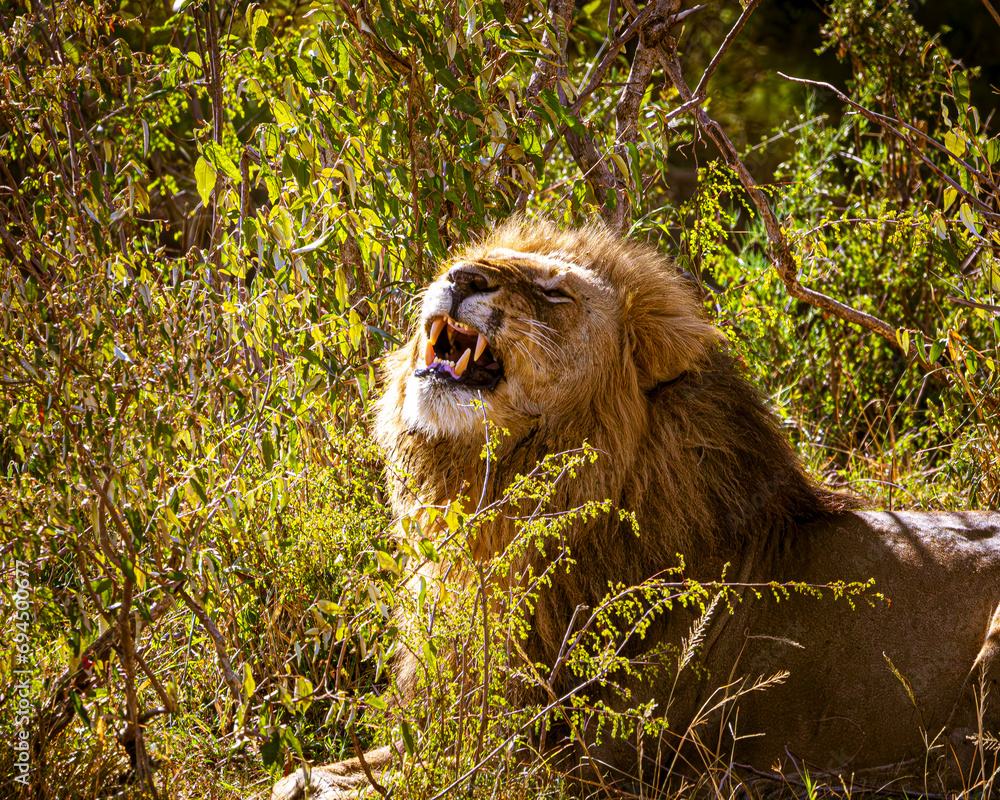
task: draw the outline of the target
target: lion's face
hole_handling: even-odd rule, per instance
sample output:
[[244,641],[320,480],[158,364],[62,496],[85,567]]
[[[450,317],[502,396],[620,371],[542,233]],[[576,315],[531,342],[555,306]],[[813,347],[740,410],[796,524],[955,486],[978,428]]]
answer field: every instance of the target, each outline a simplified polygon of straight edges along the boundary
[[406,384],[403,412],[407,424],[430,432],[467,433],[470,428],[483,429],[483,412],[470,402],[481,399],[491,423],[510,428],[527,419],[570,413],[590,396],[608,368],[620,373],[622,356],[619,297],[596,271],[558,254],[543,255],[495,247],[474,258],[457,258],[426,291],[420,322],[412,343],[416,360]]
[[385,365],[386,391],[380,402],[377,434],[384,447],[391,449],[408,433],[447,439],[462,447],[483,438],[485,420],[516,435],[535,431],[538,448],[575,446],[585,440],[633,444],[640,441],[648,424],[650,391],[689,370],[698,370],[720,334],[703,315],[693,288],[654,248],[625,241],[599,226],[562,231],[548,222],[515,219],[497,229],[484,241],[459,251],[425,293],[420,322],[408,344],[388,357]]

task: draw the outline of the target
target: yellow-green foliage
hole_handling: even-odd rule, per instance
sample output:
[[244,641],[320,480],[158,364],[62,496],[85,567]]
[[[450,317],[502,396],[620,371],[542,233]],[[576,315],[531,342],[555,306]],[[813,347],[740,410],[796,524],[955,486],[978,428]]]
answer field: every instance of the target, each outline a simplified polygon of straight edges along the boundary
[[[783,218],[805,283],[888,320],[920,348],[923,363],[786,295],[768,259],[763,231],[729,171],[713,162],[689,116],[671,116],[679,97],[656,66],[634,141],[613,152],[612,124],[629,67],[627,48],[617,52],[596,91],[573,107],[573,96],[607,52],[607,4],[588,3],[576,13],[563,80],[529,98],[530,76],[551,54],[543,3],[532,2],[512,21],[500,1],[379,3],[330,5],[204,3],[96,5],[59,0],[0,11],[0,595],[13,608],[15,573],[30,582],[30,622],[4,617],[2,639],[28,648],[24,696],[32,722],[32,797],[92,798],[134,778],[125,746],[130,719],[162,707],[143,727],[161,796],[245,797],[304,759],[328,762],[397,733],[413,751],[407,797],[460,779],[481,794],[534,797],[562,792],[560,779],[526,757],[551,711],[510,702],[510,686],[545,686],[544,669],[511,664],[530,601],[544,575],[516,576],[510,596],[485,603],[479,574],[464,595],[445,583],[404,592],[400,579],[422,558],[463,561],[465,542],[496,508],[477,509],[474,497],[442,513],[452,538],[422,537],[402,546],[386,507],[369,417],[380,356],[405,337],[417,292],[452,247],[522,208],[572,225],[607,210],[561,137],[586,134],[629,183],[632,235],[657,239],[704,288],[706,306],[770,395],[813,469],[888,506],[996,506],[1000,493],[997,405],[1000,273],[995,170],[1000,144],[973,100],[977,80],[901,4],[878,0],[836,0],[825,37],[852,70],[854,100],[929,134],[910,148],[822,93],[811,100],[780,78],[747,27],[718,66],[705,103],[741,145],[764,133],[745,159],[762,182],[783,158],[769,195]],[[623,628],[643,625],[676,602],[721,604],[725,590],[664,583],[613,588],[564,667],[609,682],[631,670],[611,646]],[[675,35],[692,76],[707,66],[741,9],[735,2],[693,15]],[[554,481],[572,479],[595,455],[587,449],[553,456],[513,487],[505,503],[541,507]],[[405,641],[423,653],[427,694],[417,708],[389,708],[388,659]],[[527,515],[517,546],[553,548],[553,569],[573,568],[573,553],[553,546],[572,518]],[[19,721],[13,701],[0,704],[0,773],[12,775]],[[107,630],[127,631],[139,656],[94,645]],[[642,707],[632,717],[605,715],[610,727],[667,724]],[[399,631],[392,611],[405,604],[429,629]],[[588,711],[584,690],[560,711],[574,725]],[[12,699],[14,650],[0,664],[4,698]],[[598,496],[576,516],[620,513]],[[489,569],[506,580],[516,560],[516,548]],[[691,192],[679,188],[695,153],[701,166]],[[66,723],[58,735],[42,736],[44,721]]]

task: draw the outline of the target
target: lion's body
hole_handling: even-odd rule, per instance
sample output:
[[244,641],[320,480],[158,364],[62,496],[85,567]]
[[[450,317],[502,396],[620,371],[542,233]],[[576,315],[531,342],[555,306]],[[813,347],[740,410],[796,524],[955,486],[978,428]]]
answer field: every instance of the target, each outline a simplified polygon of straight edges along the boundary
[[[849,772],[919,759],[913,774],[924,775],[921,728],[932,737],[943,729],[962,757],[972,758],[965,735],[975,718],[972,685],[981,676],[995,685],[1000,669],[1000,515],[899,515],[858,512],[855,499],[822,489],[807,476],[758,393],[740,374],[715,328],[704,318],[687,282],[656,252],[593,228],[563,232],[543,223],[517,223],[459,254],[425,296],[421,326],[408,344],[388,358],[376,430],[386,453],[395,513],[407,517],[464,493],[496,500],[515,476],[529,472],[542,457],[589,444],[600,453],[596,465],[560,485],[552,507],[572,509],[591,499],[607,499],[636,516],[641,535],[613,514],[577,525],[568,536],[578,568],[558,573],[539,597],[527,650],[533,661],[553,665],[577,605],[597,605],[611,584],[635,585],[678,565],[677,553],[685,555],[685,577],[717,581],[728,563],[730,581],[874,581],[889,602],[851,610],[847,603],[801,597],[780,603],[746,597],[732,613],[717,611],[700,657],[705,669],[672,696],[671,725],[682,732],[720,685],[745,675],[752,680],[787,668],[791,673],[785,684],[741,698],[736,735],[766,734],[732,743],[732,717],[715,714],[701,732],[702,754],[713,747],[758,771],[801,757],[816,766]],[[636,743],[611,740],[597,750],[611,779],[651,775],[649,752],[641,765]],[[490,344],[463,384],[451,368],[466,335],[481,334]],[[480,535],[477,556],[486,559],[510,543],[514,525],[502,516]],[[693,618],[678,610],[670,613],[654,633],[679,643]],[[485,415],[491,425],[509,429],[488,465],[482,458]],[[651,682],[633,687],[637,699],[665,700],[670,688]],[[1000,733],[1000,695],[986,705],[987,730]],[[434,345],[444,318],[456,345]],[[413,686],[413,663],[399,664],[401,686]],[[915,706],[893,668],[912,685]],[[681,772],[690,754],[683,751],[675,765]],[[400,476],[413,477],[416,495]],[[481,396],[484,410],[469,404]]]
[[[981,676],[994,689],[985,706],[984,728],[996,735],[1000,730],[1000,704],[996,688],[1000,672],[1000,514],[853,512],[808,525],[792,550],[755,567],[756,579],[794,580],[815,584],[872,579],[887,601],[853,609],[843,600],[796,598],[784,603],[749,603],[727,623],[728,631],[705,658],[720,669],[738,663],[736,674],[756,676],[781,668],[791,673],[784,685],[748,695],[738,704],[740,733],[765,732],[765,736],[744,740],[737,749],[736,761],[764,770],[777,763],[794,770],[793,757],[802,763],[868,780],[906,776],[921,789],[925,765],[931,768],[930,788],[941,788],[935,773],[947,768],[947,785],[959,786],[958,764],[968,777],[979,769],[967,736],[978,732],[974,691]],[[924,735],[931,739],[942,732],[938,747],[928,755]]]

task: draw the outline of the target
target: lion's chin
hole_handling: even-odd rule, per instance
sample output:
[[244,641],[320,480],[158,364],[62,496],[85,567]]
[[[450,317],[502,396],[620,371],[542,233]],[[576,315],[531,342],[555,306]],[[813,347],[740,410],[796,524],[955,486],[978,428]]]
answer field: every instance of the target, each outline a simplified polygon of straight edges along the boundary
[[487,418],[493,390],[472,387],[432,374],[426,374],[426,370],[418,370],[409,376],[405,390],[402,415],[407,427],[421,431],[427,435],[451,438],[484,433],[484,411],[472,402],[480,399],[485,403]]

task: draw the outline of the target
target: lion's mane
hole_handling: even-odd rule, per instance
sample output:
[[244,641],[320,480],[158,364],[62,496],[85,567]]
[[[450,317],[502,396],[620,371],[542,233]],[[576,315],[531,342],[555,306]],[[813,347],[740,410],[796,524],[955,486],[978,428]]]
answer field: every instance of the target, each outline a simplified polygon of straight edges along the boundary
[[[586,441],[600,453],[595,464],[561,485],[552,505],[569,510],[597,497],[633,513],[641,531],[637,539],[631,524],[612,514],[576,527],[568,542],[578,567],[559,575],[539,599],[529,650],[532,659],[552,664],[577,605],[596,605],[613,583],[632,586],[678,565],[678,553],[693,561],[718,552],[745,552],[752,542],[779,549],[816,517],[858,505],[853,498],[821,488],[806,474],[759,391],[745,377],[717,328],[704,317],[693,282],[651,246],[624,240],[598,226],[563,231],[548,222],[516,220],[459,253],[444,269],[463,262],[490,267],[517,283],[516,270],[507,270],[510,252],[556,258],[585,267],[590,280],[610,289],[618,312],[609,319],[612,347],[600,348],[564,333],[555,344],[596,361],[599,378],[580,388],[572,404],[563,393],[537,398],[538,413],[527,419],[513,419],[515,429],[492,460],[485,500],[494,502],[517,475],[527,474],[545,455],[574,449]],[[408,422],[404,410],[409,378],[421,357],[419,334],[386,361],[386,390],[378,409],[375,429],[386,454],[395,514],[416,515],[422,506],[443,504],[463,492],[479,496],[488,464],[481,457],[484,426],[429,430]],[[513,534],[512,523],[501,516],[481,535],[483,559],[505,546]],[[507,424],[516,416],[494,409]],[[755,549],[756,559],[768,554]]]

